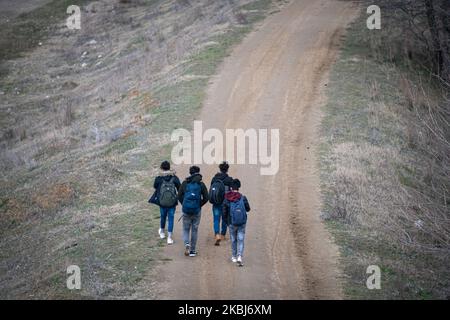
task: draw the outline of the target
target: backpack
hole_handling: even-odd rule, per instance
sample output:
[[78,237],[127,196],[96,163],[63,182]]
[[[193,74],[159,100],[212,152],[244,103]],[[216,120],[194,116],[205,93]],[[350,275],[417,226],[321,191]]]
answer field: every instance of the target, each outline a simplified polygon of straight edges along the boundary
[[226,189],[224,184],[222,180],[218,179],[216,179],[212,184],[210,188],[209,195],[209,202],[212,204],[219,205],[223,203]]
[[201,185],[196,182],[192,182],[187,184],[182,205],[182,209],[183,213],[190,215],[198,214],[200,212],[201,206]]
[[173,207],[177,204],[177,190],[174,181],[175,177],[172,177],[169,181],[163,180],[163,181],[160,187],[159,198],[159,205],[162,207],[168,208]]
[[235,226],[239,226],[244,225],[247,221],[247,214],[244,202],[244,196],[241,196],[241,197],[238,201],[230,203],[230,207],[231,225]]

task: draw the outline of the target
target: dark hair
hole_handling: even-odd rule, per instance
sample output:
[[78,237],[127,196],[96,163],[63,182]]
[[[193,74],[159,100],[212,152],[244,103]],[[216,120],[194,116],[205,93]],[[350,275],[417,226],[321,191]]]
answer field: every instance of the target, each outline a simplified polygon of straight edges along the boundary
[[234,179],[231,183],[231,189],[235,190],[239,190],[240,186],[241,188],[241,183],[239,179]]
[[221,171],[223,173],[227,173],[229,168],[229,164],[225,161],[223,162],[219,165],[220,172]]
[[167,161],[163,161],[161,164],[160,168],[165,171],[170,170],[170,163]]
[[199,173],[200,172],[200,168],[197,166],[192,166],[191,168],[190,166],[189,173],[192,175],[196,173]]

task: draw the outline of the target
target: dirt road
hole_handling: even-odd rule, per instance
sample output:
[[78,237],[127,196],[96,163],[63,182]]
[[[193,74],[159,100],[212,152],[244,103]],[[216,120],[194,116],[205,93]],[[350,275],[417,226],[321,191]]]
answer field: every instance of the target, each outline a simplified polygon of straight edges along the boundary
[[[349,2],[334,0],[296,0],[268,18],[238,46],[222,65],[221,70],[210,86],[207,100],[199,117],[205,128],[270,128],[280,128],[280,170],[276,176],[261,176],[258,166],[232,166],[230,174],[241,179],[243,185],[242,192],[247,195],[252,207],[247,228],[245,267],[240,269],[230,262],[230,244],[228,240],[219,247],[213,246],[212,215],[210,205],[204,206],[198,244],[199,256],[195,258],[187,258],[182,255],[181,223],[176,224],[176,244],[165,249],[164,255],[173,260],[161,266],[157,273],[162,276],[157,287],[161,290],[157,297],[164,299],[307,299],[342,298],[342,294],[337,266],[337,250],[320,219],[320,202],[319,183],[314,154],[317,143],[317,125],[320,120],[320,106],[323,102],[321,91],[327,81],[327,73],[334,60],[341,34],[357,12],[355,6]],[[201,166],[207,186],[216,170],[215,166]]]

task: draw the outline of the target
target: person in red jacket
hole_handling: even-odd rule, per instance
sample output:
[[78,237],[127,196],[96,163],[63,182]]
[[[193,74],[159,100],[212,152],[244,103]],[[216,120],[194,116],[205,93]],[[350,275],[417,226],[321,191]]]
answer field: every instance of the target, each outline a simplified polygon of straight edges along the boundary
[[246,197],[238,191],[241,186],[241,182],[235,178],[231,184],[230,191],[225,194],[225,199],[223,205],[223,214],[229,227],[232,251],[232,262],[237,263],[239,266],[243,266],[243,258],[244,248],[245,232],[247,220],[247,214],[250,210],[250,206]]

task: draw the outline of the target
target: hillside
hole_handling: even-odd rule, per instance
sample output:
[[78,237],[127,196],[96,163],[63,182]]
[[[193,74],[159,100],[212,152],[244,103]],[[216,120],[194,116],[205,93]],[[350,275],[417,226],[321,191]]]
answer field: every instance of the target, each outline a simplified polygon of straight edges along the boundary
[[[202,101],[208,80],[233,43],[238,42],[264,14],[278,10],[268,1],[137,1],[76,1],[69,4],[83,4],[81,30],[68,30],[65,24],[66,2],[50,1],[31,11],[25,11],[9,21],[2,20],[1,103],[1,137],[0,148],[2,184],[1,190],[0,296],[4,298],[71,298],[126,297],[134,294],[133,286],[161,259],[158,240],[150,232],[156,228],[159,216],[156,209],[146,203],[158,162],[168,154],[171,130],[176,127],[189,127]],[[79,264],[86,280],[82,292],[70,292],[65,287],[67,264]]]
[[[450,295],[450,103],[450,0],[358,0],[98,0],[0,1],[0,299],[237,299],[241,300],[310,299],[449,299]],[[188,176],[190,163],[175,163],[171,135],[177,128],[193,134],[193,147],[203,151],[193,156],[208,189],[222,159],[230,162],[230,176],[241,179],[241,190],[252,206],[246,225],[244,268],[232,264],[229,234],[216,246],[211,203],[202,208],[197,255],[185,256],[181,205],[175,211],[174,245],[159,238],[160,208],[147,202],[162,161],[169,159],[181,180]],[[81,290],[67,289],[67,266],[81,267]],[[81,7],[81,29],[69,29],[66,24],[68,5]],[[381,29],[368,28],[369,5],[380,7]],[[381,287],[370,291],[367,284],[371,266],[381,271]],[[204,146],[213,140],[221,147],[206,149],[214,163],[205,160]],[[210,132],[196,136],[194,121]]]

